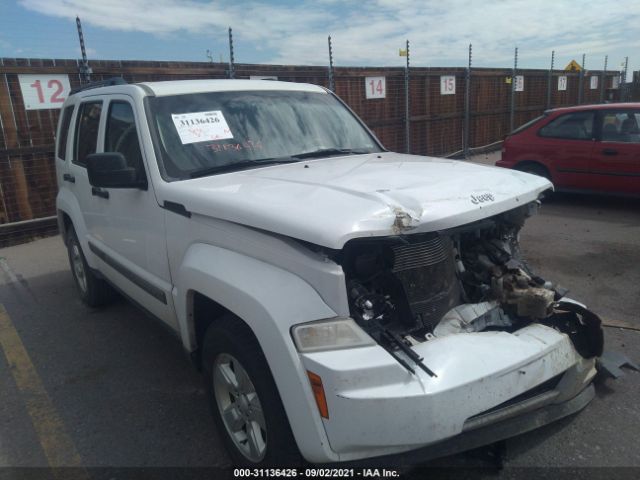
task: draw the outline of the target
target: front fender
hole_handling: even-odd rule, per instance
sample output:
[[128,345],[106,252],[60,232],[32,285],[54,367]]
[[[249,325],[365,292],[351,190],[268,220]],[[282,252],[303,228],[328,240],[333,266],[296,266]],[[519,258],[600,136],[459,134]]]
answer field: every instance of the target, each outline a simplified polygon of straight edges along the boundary
[[186,252],[178,271],[174,292],[181,334],[185,347],[192,352],[195,348],[195,330],[188,303],[192,295],[196,291],[212,299],[245,321],[252,330],[258,340],[270,367],[299,449],[307,460],[317,462],[337,460],[336,454],[330,450],[322,422],[318,413],[305,370],[290,335],[290,326],[300,323],[337,316],[335,312],[329,308],[314,289],[306,282],[292,273],[251,257],[227,249],[205,244],[193,244]]

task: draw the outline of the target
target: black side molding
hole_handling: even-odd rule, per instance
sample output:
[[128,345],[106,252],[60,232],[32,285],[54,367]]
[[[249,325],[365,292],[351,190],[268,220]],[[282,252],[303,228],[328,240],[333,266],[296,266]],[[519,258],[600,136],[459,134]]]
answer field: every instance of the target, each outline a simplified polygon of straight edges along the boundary
[[192,214],[190,211],[186,210],[185,206],[179,203],[164,200],[163,208],[177,214],[190,218]]
[[89,241],[89,247],[91,251],[108,265],[154,298],[166,305],[167,301],[164,291],[152,284],[131,270],[109,255],[93,243]]

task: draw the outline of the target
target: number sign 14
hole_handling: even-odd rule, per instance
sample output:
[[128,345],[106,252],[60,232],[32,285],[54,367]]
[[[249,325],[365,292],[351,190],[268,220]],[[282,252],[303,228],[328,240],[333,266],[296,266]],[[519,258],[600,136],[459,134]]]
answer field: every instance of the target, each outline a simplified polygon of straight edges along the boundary
[[451,95],[455,94],[456,88],[456,81],[455,76],[440,76],[440,95]]
[[53,75],[26,74],[18,76],[23,99],[26,110],[55,109],[59,109],[69,95],[70,89],[69,79],[67,75]]
[[386,81],[385,77],[365,77],[365,87],[366,99],[378,99],[386,97]]

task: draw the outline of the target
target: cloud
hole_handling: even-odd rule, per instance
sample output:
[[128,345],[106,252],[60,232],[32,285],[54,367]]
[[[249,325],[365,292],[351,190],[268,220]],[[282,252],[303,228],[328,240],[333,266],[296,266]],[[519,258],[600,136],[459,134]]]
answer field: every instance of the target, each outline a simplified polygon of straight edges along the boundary
[[626,49],[629,53],[640,47],[640,40],[625,33],[634,31],[640,19],[640,2],[627,0],[590,2],[579,5],[573,1],[547,0],[505,0],[492,2],[468,0],[367,0],[303,0],[294,4],[270,4],[240,0],[233,2],[179,0],[20,0],[23,7],[46,15],[73,19],[77,13],[84,23],[112,30],[143,32],[160,37],[176,35],[205,35],[223,42],[228,26],[232,26],[236,40],[260,47],[265,62],[292,64],[327,64],[327,34],[332,35],[336,65],[402,65],[398,50],[408,38],[411,43],[411,60],[413,65],[460,65],[465,63],[468,44],[473,42],[475,66],[511,65],[516,44],[523,62],[546,62],[553,48],[559,57],[578,58],[584,52],[601,59],[606,52]]

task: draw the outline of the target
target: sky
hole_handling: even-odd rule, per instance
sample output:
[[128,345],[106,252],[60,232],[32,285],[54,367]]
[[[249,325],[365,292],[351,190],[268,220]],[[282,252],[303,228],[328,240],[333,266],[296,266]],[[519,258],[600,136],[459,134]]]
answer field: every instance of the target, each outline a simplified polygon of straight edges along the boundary
[[411,64],[415,66],[466,66],[469,42],[473,44],[473,65],[480,67],[511,67],[515,46],[519,48],[519,66],[523,68],[548,68],[552,49],[556,52],[556,67],[562,68],[572,59],[580,60],[585,53],[587,69],[602,69],[605,54],[609,54],[609,70],[619,69],[625,57],[629,55],[629,72],[640,68],[640,7],[639,0],[568,1],[564,0],[298,0],[251,1],[169,0],[0,0],[0,57],[79,58],[80,54],[75,23],[76,14],[81,17],[89,59],[207,61],[207,49],[213,61],[228,61],[228,27],[233,27],[235,62],[240,63],[326,65],[328,61],[327,36],[332,35],[334,64],[338,66],[402,66],[406,60],[397,53],[409,39]]

